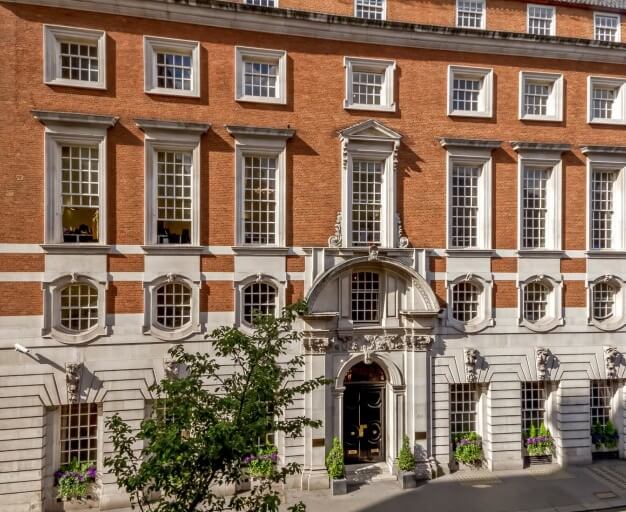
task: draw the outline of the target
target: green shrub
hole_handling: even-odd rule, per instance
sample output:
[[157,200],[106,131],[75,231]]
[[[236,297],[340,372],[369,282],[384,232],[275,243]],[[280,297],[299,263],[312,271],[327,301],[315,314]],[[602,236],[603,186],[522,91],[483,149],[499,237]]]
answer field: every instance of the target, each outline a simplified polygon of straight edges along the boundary
[[455,439],[456,445],[454,456],[456,461],[469,465],[477,465],[481,462],[483,457],[482,450],[482,442],[479,435],[474,432],[472,432],[465,434],[461,434]]
[[549,430],[543,421],[538,430],[532,423],[525,441],[525,442],[528,455],[535,456],[550,455],[553,451],[554,444]]
[[409,443],[409,439],[407,435],[404,435],[402,445],[398,455],[397,462],[398,468],[402,471],[412,471],[415,467],[416,463],[415,458],[410,447]]
[[73,500],[80,500],[86,498],[97,475],[97,471],[94,463],[90,462],[80,462],[76,459],[72,459],[71,463],[64,466],[55,473],[55,477],[58,493],[58,497],[64,501]]
[[269,444],[259,449],[258,454],[247,457],[244,461],[248,463],[249,471],[250,476],[257,478],[272,478],[277,460],[278,460],[278,456],[276,447]]
[[609,449],[613,449],[617,447],[619,439],[619,434],[617,430],[611,421],[607,421],[603,429],[603,439],[602,441],[604,446]]
[[344,477],[345,470],[344,461],[344,454],[341,442],[337,437],[334,437],[331,449],[329,451],[326,457],[326,468],[331,479],[340,479]]

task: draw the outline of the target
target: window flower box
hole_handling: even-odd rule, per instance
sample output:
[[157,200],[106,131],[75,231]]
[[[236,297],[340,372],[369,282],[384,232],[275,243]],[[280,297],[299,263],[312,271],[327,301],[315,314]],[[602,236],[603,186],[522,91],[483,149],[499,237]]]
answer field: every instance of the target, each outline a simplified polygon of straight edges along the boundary
[[479,435],[473,431],[469,433],[460,435],[455,439],[454,446],[454,458],[458,465],[458,469],[476,469],[482,466],[483,456],[482,441]]

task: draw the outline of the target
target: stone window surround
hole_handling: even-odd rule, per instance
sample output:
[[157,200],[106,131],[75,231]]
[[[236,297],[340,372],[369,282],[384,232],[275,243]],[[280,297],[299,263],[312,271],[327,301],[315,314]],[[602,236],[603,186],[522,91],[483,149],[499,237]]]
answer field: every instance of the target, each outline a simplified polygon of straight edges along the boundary
[[[44,294],[44,312],[42,336],[48,338],[53,338],[63,343],[70,344],[78,344],[90,341],[109,334],[109,329],[106,323],[106,292],[108,288],[108,283],[86,274],[65,274],[49,282],[42,283]],[[61,308],[61,292],[69,285],[74,283],[84,283],[96,288],[98,295],[98,320],[96,325],[86,331],[78,333],[71,332],[61,326],[60,312]]]
[[[200,63],[200,42],[152,36],[144,36],[144,93],[153,94],[192,97],[196,98],[200,97],[200,78],[201,74]],[[190,53],[192,62],[192,86],[190,90],[182,90],[157,87],[157,51],[167,51],[177,53]]]
[[552,19],[550,29],[550,36],[556,36],[557,17],[556,10],[556,6],[552,6],[544,4],[536,4],[528,3],[526,10],[527,11],[526,18],[526,33],[530,34],[530,8],[533,7],[552,9]]
[[593,29],[594,35],[593,33],[594,40],[596,35],[596,21],[598,16],[612,17],[617,18],[617,22],[616,39],[614,42],[621,43],[621,15],[617,13],[602,12],[596,11],[598,12],[594,12],[593,23]]
[[260,273],[249,276],[243,279],[234,282],[235,292],[235,326],[249,333],[253,331],[253,326],[243,319],[244,305],[244,290],[250,285],[254,283],[264,283],[273,287],[276,291],[276,316],[278,317],[286,304],[286,281],[281,281],[267,274]]
[[[626,251],[626,146],[602,146],[586,145],[581,147],[581,151],[587,158],[587,183],[586,216],[586,240],[587,254],[597,257],[605,256],[610,257],[615,254]],[[591,249],[591,182],[593,170],[619,170],[619,175],[616,181],[613,200],[615,205],[614,209],[617,218],[614,225],[616,236],[614,249]]]
[[455,26],[460,28],[485,29],[486,27],[487,7],[486,9],[487,0],[479,0],[482,4],[481,24],[480,27],[464,27],[458,24],[459,16],[458,18],[459,12],[459,0],[455,0]]
[[[562,279],[562,275],[555,278],[543,275],[534,275],[522,281],[518,281],[518,321],[519,325],[525,327],[534,332],[547,332],[558,326],[564,325],[562,298],[562,290],[563,286]],[[540,282],[549,288],[549,292],[548,303],[546,309],[546,314],[544,318],[534,323],[527,320],[524,315],[524,289],[526,285],[536,282]]]
[[[95,247],[106,247],[107,236],[107,130],[118,122],[118,117],[108,116],[40,111],[32,110],[33,117],[45,125],[44,139],[45,213],[44,245],[56,247],[71,247],[78,251]],[[99,241],[95,243],[83,243],[69,244],[63,243],[63,238],[60,178],[60,148],[61,144],[90,145],[97,145],[99,149]]]
[[[519,119],[526,121],[542,121],[563,122],[563,112],[564,82],[563,75],[559,73],[546,73],[538,72],[520,71],[519,76]],[[553,106],[553,114],[548,114],[544,116],[538,115],[524,114],[524,104],[525,86],[527,80],[538,82],[551,82],[552,88],[548,103],[552,102]]]
[[[387,19],[387,0],[383,0],[382,2],[383,6],[383,10],[382,13],[381,18],[383,21]],[[357,14],[358,0],[354,0],[353,5],[353,16],[357,18]],[[364,18],[360,17],[357,19],[371,19],[369,18]]]
[[[461,332],[470,333],[476,333],[486,328],[494,325],[492,305],[493,289],[493,283],[490,275],[481,275],[468,273],[464,275],[460,275],[455,278],[450,280],[446,280],[447,298],[448,307],[446,308],[445,321],[447,325]],[[468,322],[463,322],[454,318],[452,305],[453,299],[453,290],[456,285],[464,282],[470,282],[478,288],[479,292],[479,303],[478,314],[476,318]]]
[[[441,138],[440,143],[447,151],[447,180],[446,209],[447,215],[446,228],[447,232],[446,237],[447,252],[469,252],[479,250],[491,250],[492,246],[492,152],[501,146],[501,141],[487,140]],[[482,166],[482,170],[479,185],[478,247],[458,248],[450,246],[451,236],[451,200],[452,184],[450,178],[453,166],[456,163]]]
[[[202,283],[182,274],[168,274],[157,277],[151,281],[144,283],[144,299],[145,303],[144,312],[144,321],[143,334],[147,335],[151,335],[158,339],[165,341],[178,341],[201,332],[201,326],[199,316],[200,288]],[[170,283],[180,283],[186,285],[191,291],[191,321],[179,328],[173,329],[169,329],[157,323],[157,290],[163,285]]]
[[[43,31],[44,49],[43,53],[44,83],[51,85],[57,85],[106,90],[106,35],[104,31],[74,27],[51,25],[43,25]],[[97,44],[98,50],[98,82],[62,78],[60,71],[60,41],[67,41]]]
[[[231,125],[226,125],[227,132],[235,139],[236,208],[235,246],[239,246],[264,248],[269,247],[285,247],[286,241],[286,151],[287,141],[295,135],[295,130],[291,129],[266,128]],[[275,244],[269,245],[263,245],[245,244],[245,230],[243,214],[244,204],[244,181],[245,177],[244,162],[246,156],[260,156],[277,157],[276,192],[276,229]]]
[[[603,124],[622,125],[626,124],[626,79],[618,77],[592,76],[587,76],[587,122],[591,124]],[[617,109],[619,113],[618,117],[610,119],[594,118],[593,113],[593,90],[595,85],[613,87],[619,91],[612,107]]]
[[[494,72],[492,68],[471,67],[467,66],[449,65],[448,69],[447,116],[473,117],[490,118],[493,116],[493,97],[494,93],[493,82]],[[473,111],[455,110],[453,107],[453,83],[456,75],[462,75],[471,78],[481,78],[482,84],[479,100],[479,111]]]
[[[283,50],[254,48],[239,46],[235,46],[235,101],[243,102],[264,103],[286,105],[288,96],[287,85],[287,75],[288,71],[287,56],[287,52]],[[244,73],[244,63],[247,58],[263,61],[275,63],[278,68],[277,86],[278,94],[276,97],[269,97],[249,96],[245,94]]]
[[[518,154],[518,202],[517,225],[518,254],[527,253],[542,253],[560,251],[562,247],[562,154],[572,149],[569,144],[550,144],[514,141],[510,144]],[[547,206],[548,214],[546,219],[545,238],[545,247],[536,249],[522,247],[522,176],[526,166],[551,168],[550,177],[547,182]]]
[[[157,243],[156,170],[156,152],[161,150],[192,151],[192,214],[191,245],[172,244],[173,248],[177,247],[183,250],[199,246],[200,240],[200,181],[201,169],[200,148],[202,136],[210,129],[211,125],[207,123],[198,123],[156,120],[148,119],[135,119],[135,123],[144,133],[145,185],[144,195],[145,199],[145,211],[144,232],[145,247],[165,247]],[[169,246],[163,250],[170,250]]]
[[[392,112],[396,112],[395,91],[395,80],[396,60],[372,59],[352,57],[344,57],[345,79],[345,90],[344,109],[359,110]],[[380,73],[384,75],[383,82],[381,86],[381,104],[377,105],[357,104],[352,101],[353,72],[362,71]]]
[[[601,276],[593,280],[589,280],[587,284],[587,303],[588,325],[592,325],[604,331],[614,331],[619,329],[625,325],[626,313],[626,294],[624,281],[619,277],[612,275]],[[606,283],[613,287],[616,292],[614,296],[614,315],[604,320],[595,320],[593,313],[593,287],[601,283]]]

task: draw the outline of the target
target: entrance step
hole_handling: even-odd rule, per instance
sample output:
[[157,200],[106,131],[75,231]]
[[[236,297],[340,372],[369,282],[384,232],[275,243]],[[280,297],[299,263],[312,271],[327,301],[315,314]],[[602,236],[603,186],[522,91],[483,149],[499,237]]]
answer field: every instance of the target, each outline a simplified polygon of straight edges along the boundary
[[387,464],[383,462],[376,463],[367,463],[346,465],[345,467],[346,477],[349,482],[362,483],[384,481],[393,481],[397,480],[397,477],[391,473]]

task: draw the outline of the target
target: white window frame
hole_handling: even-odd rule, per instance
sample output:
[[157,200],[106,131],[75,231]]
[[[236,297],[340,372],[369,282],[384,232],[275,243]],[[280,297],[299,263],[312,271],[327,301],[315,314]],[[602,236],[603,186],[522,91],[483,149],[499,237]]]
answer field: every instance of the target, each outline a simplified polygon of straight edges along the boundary
[[[85,274],[65,274],[47,283],[43,283],[44,295],[44,325],[42,331],[42,337],[53,338],[65,344],[79,344],[94,340],[99,337],[108,335],[109,331],[106,322],[106,291],[108,287],[105,275],[99,278]],[[96,289],[98,294],[98,319],[95,325],[86,331],[75,333],[69,331],[61,325],[61,293],[68,286],[76,283],[84,283]]]
[[354,160],[371,160],[383,162],[383,171],[381,191],[382,196],[380,246],[386,248],[394,248],[398,242],[396,211],[396,167],[397,153],[402,136],[377,121],[369,120],[342,131],[340,136],[342,145],[343,162],[342,183],[342,246],[347,247],[352,247],[352,176]]
[[[540,253],[548,251],[560,251],[562,247],[562,163],[561,154],[568,149],[568,145],[546,145],[546,149],[531,143],[511,143],[519,155],[518,162],[518,196],[517,229],[518,251],[530,253],[535,252]],[[524,173],[527,168],[541,168],[550,169],[550,174],[546,184],[546,208],[545,231],[545,246],[540,248],[527,248],[523,246],[523,183]]]
[[[587,282],[587,303],[588,325],[592,325],[604,331],[614,331],[619,329],[625,325],[626,313],[626,301],[625,282],[617,276],[607,274]],[[602,283],[605,283],[614,288],[616,292],[614,296],[614,312],[613,316],[602,320],[595,319],[593,312],[594,307],[593,300],[593,290],[595,286]]]
[[533,35],[537,35],[545,37],[545,35],[533,34],[530,31],[530,9],[534,7],[539,8],[544,8],[552,10],[552,17],[550,29],[550,36],[556,36],[556,28],[557,20],[556,11],[556,7],[543,4],[531,4],[527,4],[526,29],[526,33]]
[[[563,74],[558,74],[520,71],[519,80],[519,120],[562,122],[563,118]],[[525,91],[527,82],[539,82],[551,84],[551,91],[548,98],[547,109],[547,115],[525,114]]]
[[[43,55],[44,83],[51,85],[56,85],[105,90],[107,85],[106,74],[106,33],[102,31],[74,27],[50,25],[43,25],[44,50]],[[60,43],[65,41],[92,44],[97,44],[98,64],[98,82],[93,82],[73,79],[61,78]]]
[[[159,276],[151,281],[144,283],[144,322],[143,333],[164,341],[175,341],[184,339],[201,332],[201,328],[199,316],[200,289],[201,285],[201,281],[195,281],[187,275],[179,274],[168,274]],[[157,321],[157,290],[163,285],[170,283],[180,283],[185,285],[191,289],[191,321],[177,329],[169,329],[161,325]]]
[[279,317],[286,303],[286,282],[277,279],[267,274],[259,273],[258,274],[250,275],[241,280],[234,283],[235,287],[236,299],[235,325],[246,332],[250,332],[255,328],[244,319],[244,290],[250,285],[256,283],[265,283],[275,288],[276,292],[276,317]]
[[[535,332],[548,332],[556,327],[564,324],[562,306],[562,281],[560,275],[557,279],[543,275],[534,275],[522,281],[518,281],[518,324]],[[524,289],[527,285],[535,282],[539,282],[547,286],[549,291],[546,309],[546,315],[540,320],[536,322],[531,322],[526,319],[524,313],[525,308],[524,299]]]
[[[45,220],[44,243],[78,248],[105,246],[107,241],[107,130],[116,124],[118,118],[109,116],[101,116],[40,111],[33,111],[33,116],[45,125],[44,143],[45,187]],[[98,167],[99,189],[99,235],[98,242],[88,243],[64,243],[62,219],[61,150],[62,145],[83,145],[98,146],[99,163]]]
[[475,30],[482,29],[486,29],[486,17],[487,13],[486,6],[487,0],[475,0],[481,2],[482,6],[481,23],[479,27],[468,27],[459,25],[459,5],[462,0],[456,0],[455,5],[455,26],[459,28],[473,29]]
[[[588,76],[587,113],[587,121],[591,124],[617,124],[622,125],[626,124],[626,79],[610,77]],[[593,108],[593,90],[596,85],[602,87],[609,87],[617,90],[617,95],[613,107],[614,117],[607,119],[594,117]]]
[[[149,36],[144,36],[144,93],[154,94],[200,98],[200,78],[201,74],[200,63],[200,46],[199,42],[186,40]],[[158,87],[157,76],[157,52],[187,53],[191,54],[192,69],[192,77],[191,82],[192,86],[190,90],[181,90]]]
[[[201,137],[210,128],[210,124],[196,123],[183,123],[167,121],[136,119],[135,124],[144,131],[145,185],[145,206],[144,239],[147,246],[170,247],[182,250],[186,247],[199,247],[200,239],[200,183],[201,167],[200,151]],[[157,198],[157,151],[192,151],[192,213],[191,244],[157,244],[157,219],[158,215]]]
[[376,21],[384,21],[388,18],[386,18],[387,14],[387,0],[383,0],[383,10],[381,16],[381,20],[376,20],[375,18],[363,17],[359,17],[357,14],[357,5],[359,0],[354,0],[354,17],[358,17],[358,19],[362,19]]
[[[285,247],[286,242],[286,148],[288,140],[295,134],[295,130],[289,129],[279,129],[257,128],[228,125],[227,130],[235,139],[235,172],[236,208],[235,225],[236,245],[248,247]],[[275,244],[251,244],[245,242],[245,221],[244,217],[245,197],[245,157],[267,156],[276,158],[276,218]]]
[[[375,111],[396,112],[395,91],[395,80],[396,60],[370,59],[351,57],[344,57],[344,67],[346,71],[345,80],[345,92],[344,109]],[[353,87],[353,72],[369,72],[383,74],[383,82],[381,85],[381,105],[371,105],[354,103],[352,91]]]
[[264,0],[268,2],[273,2],[273,5],[265,5],[254,3],[256,1],[263,1],[261,0],[246,0],[243,2],[247,5],[259,6],[262,7],[275,8],[279,7],[279,0]]
[[[460,275],[455,278],[450,280],[446,280],[447,298],[448,306],[446,310],[446,324],[461,332],[470,333],[475,333],[494,325],[492,307],[493,285],[490,276],[482,276],[470,273],[468,274]],[[468,322],[464,322],[454,318],[453,311],[454,293],[454,289],[458,284],[468,282],[477,287],[478,291],[478,313],[476,317]]]
[[[492,68],[465,67],[461,66],[451,65],[448,68],[448,87],[447,110],[447,116],[453,116],[491,118],[493,115],[493,77],[494,73]],[[478,79],[482,80],[482,86],[479,95],[478,104],[479,102],[479,110],[475,111],[455,110],[453,107],[453,90],[454,78],[460,76],[472,79]]]
[[616,18],[617,20],[616,34],[616,38],[614,42],[618,43],[621,42],[621,18],[620,14],[603,12],[594,12],[593,25],[593,38],[598,41],[597,36],[597,18],[601,16],[606,17]]
[[[235,49],[235,101],[244,102],[262,103],[286,105],[288,96],[287,91],[287,52],[282,50],[266,49],[237,46]],[[268,97],[250,96],[245,94],[245,82],[244,78],[245,68],[244,64],[247,59],[274,63],[277,65],[278,73],[276,88],[279,94],[275,97]]]
[[[446,200],[446,242],[447,250],[466,252],[481,250],[490,250],[492,246],[492,159],[491,153],[495,143],[499,141],[488,141],[487,145],[482,146],[472,143],[481,141],[442,139],[441,143],[447,150],[447,156],[446,185],[447,189]],[[481,168],[481,173],[478,183],[478,210],[477,233],[477,243],[475,247],[460,247],[452,245],[452,172],[455,165],[464,165]]]

